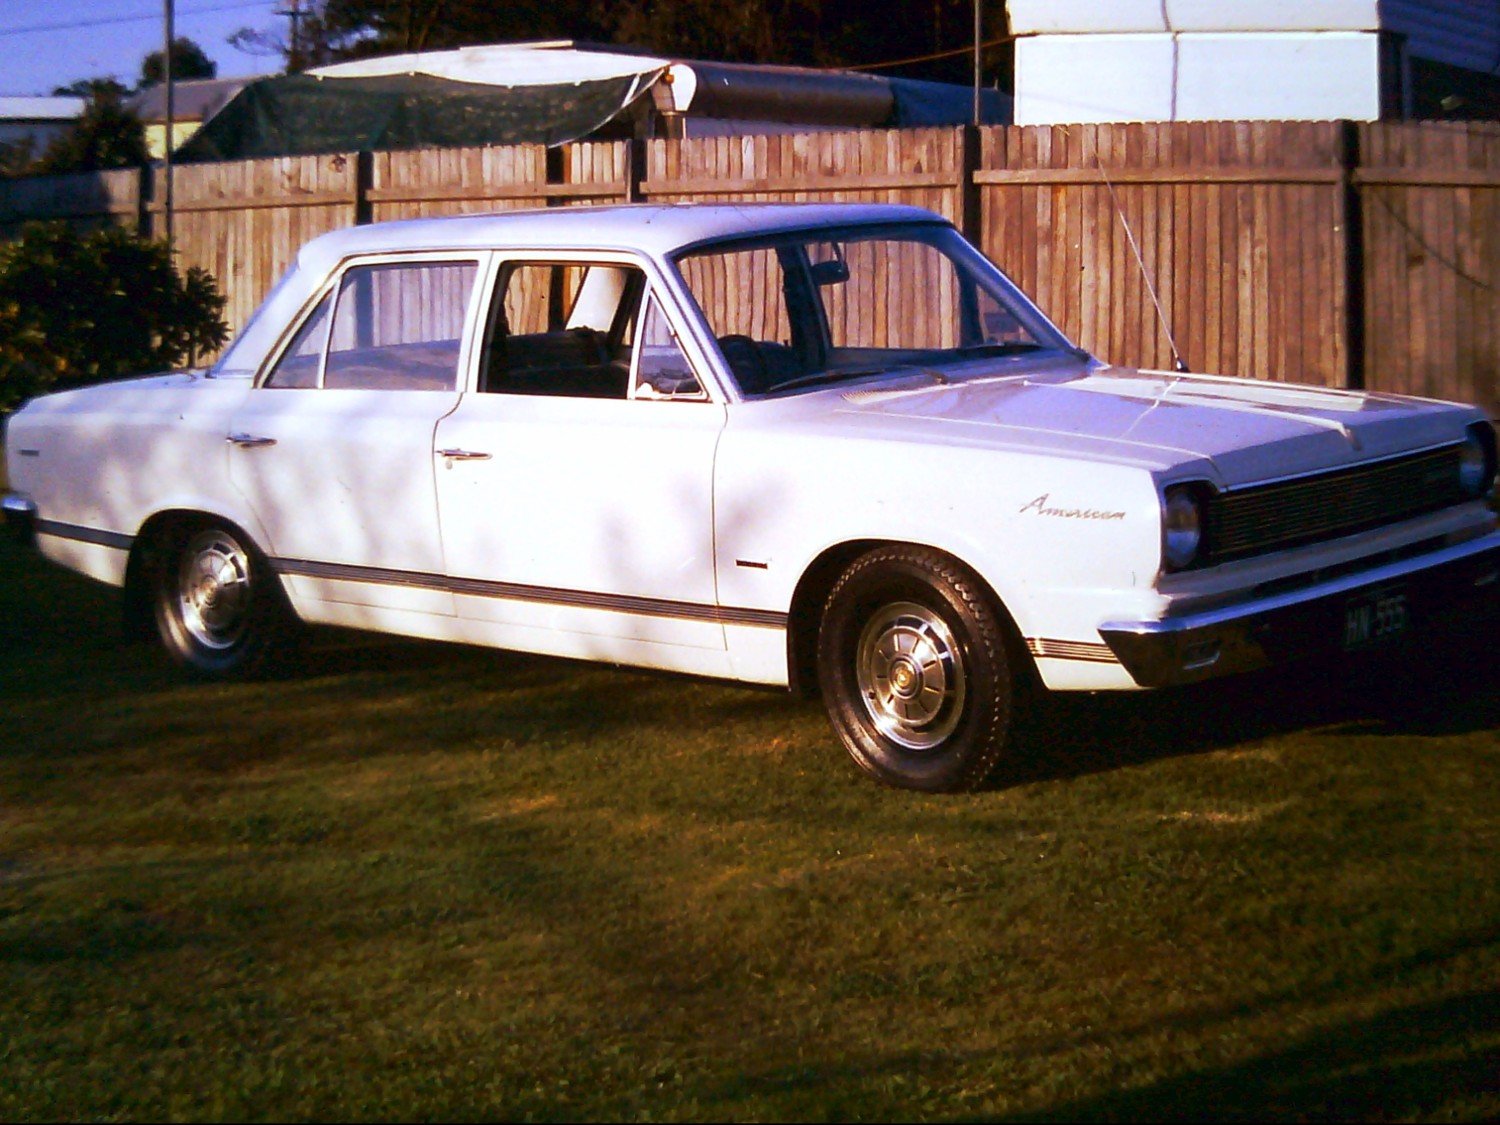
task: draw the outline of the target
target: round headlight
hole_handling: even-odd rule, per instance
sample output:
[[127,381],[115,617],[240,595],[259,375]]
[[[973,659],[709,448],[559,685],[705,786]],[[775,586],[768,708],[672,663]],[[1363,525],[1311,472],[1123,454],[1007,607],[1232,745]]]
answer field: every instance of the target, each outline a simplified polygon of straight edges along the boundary
[[1494,483],[1495,461],[1493,433],[1485,423],[1483,432],[1478,426],[1470,427],[1465,441],[1460,448],[1458,471],[1460,488],[1467,497],[1482,497],[1489,493]]
[[1202,541],[1202,512],[1196,489],[1189,486],[1176,486],[1166,491],[1163,502],[1163,554],[1167,569],[1180,570],[1192,565],[1198,554]]

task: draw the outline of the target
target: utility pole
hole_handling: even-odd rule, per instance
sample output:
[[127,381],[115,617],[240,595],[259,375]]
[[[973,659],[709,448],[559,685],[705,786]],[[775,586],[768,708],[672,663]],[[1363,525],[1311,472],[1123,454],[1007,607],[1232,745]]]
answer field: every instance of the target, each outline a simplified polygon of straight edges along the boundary
[[982,123],[981,110],[982,62],[982,0],[973,0],[973,124],[977,127]]
[[172,154],[174,123],[174,98],[172,52],[174,33],[174,0],[165,0],[165,38],[163,62],[163,77],[165,92],[165,126],[163,159],[164,179],[164,229],[165,237],[170,253],[173,243],[173,177]]
[[301,0],[288,0],[289,7],[277,10],[274,14],[287,17],[290,23],[287,66],[288,73],[299,73],[303,68],[300,47],[300,20],[307,14],[301,8]]

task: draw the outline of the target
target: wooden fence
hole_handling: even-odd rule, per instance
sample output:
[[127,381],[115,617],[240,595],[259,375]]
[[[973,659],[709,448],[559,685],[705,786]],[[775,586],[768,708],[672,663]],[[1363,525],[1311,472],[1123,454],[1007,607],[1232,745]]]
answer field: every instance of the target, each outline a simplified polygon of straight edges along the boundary
[[[341,225],[415,216],[623,201],[890,201],[921,205],[954,220],[1077,341],[1111,362],[1170,367],[1176,349],[1192,369],[1473,400],[1500,418],[1500,125],[1485,123],[1228,122],[880,131],[469,149],[303,157],[178,167],[173,174],[173,237],[182,264],[207,267],[229,297],[228,318],[238,327],[308,238]],[[162,234],[164,182],[129,171],[0,182],[0,236],[11,236],[27,218],[62,218],[81,224],[117,221]]]

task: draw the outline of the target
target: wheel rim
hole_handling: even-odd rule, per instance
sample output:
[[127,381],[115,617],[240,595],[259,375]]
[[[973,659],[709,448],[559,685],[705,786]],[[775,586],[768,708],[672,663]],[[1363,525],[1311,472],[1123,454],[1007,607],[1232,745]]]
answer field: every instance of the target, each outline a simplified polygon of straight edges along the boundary
[[221,651],[233,647],[244,635],[251,595],[249,559],[246,552],[232,537],[221,531],[208,531],[194,537],[183,552],[178,571],[177,600],[181,624],[194,641],[207,648]]
[[910,750],[929,750],[942,744],[954,731],[961,718],[966,688],[966,675],[961,651],[948,625],[933,610],[913,602],[898,602],[881,607],[862,629],[856,652],[856,675],[861,699],[875,728],[886,738]]

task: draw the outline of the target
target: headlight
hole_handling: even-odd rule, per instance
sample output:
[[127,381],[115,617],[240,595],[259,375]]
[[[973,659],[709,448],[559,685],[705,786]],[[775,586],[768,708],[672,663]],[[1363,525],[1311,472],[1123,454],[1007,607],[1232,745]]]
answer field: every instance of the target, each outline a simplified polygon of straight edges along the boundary
[[1482,422],[1469,425],[1466,439],[1460,450],[1459,469],[1459,483],[1464,495],[1473,498],[1487,496],[1493,488],[1496,470],[1496,445],[1494,429],[1489,423]]
[[1163,496],[1163,555],[1166,570],[1182,570],[1192,565],[1198,556],[1202,541],[1203,518],[1199,490],[1190,484],[1168,487]]

